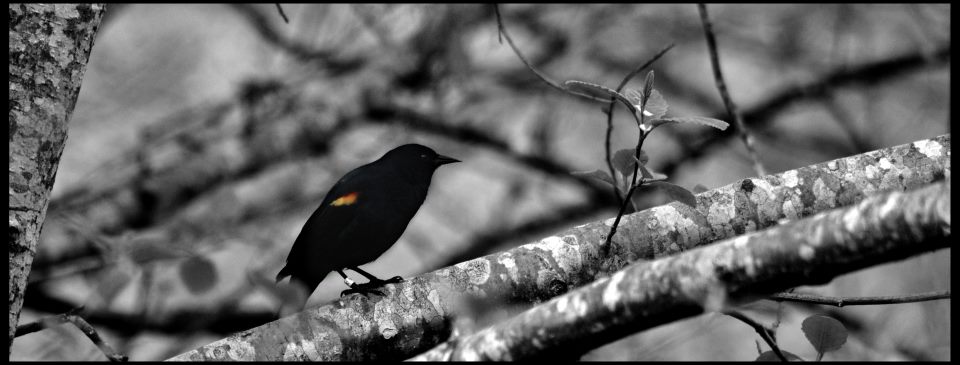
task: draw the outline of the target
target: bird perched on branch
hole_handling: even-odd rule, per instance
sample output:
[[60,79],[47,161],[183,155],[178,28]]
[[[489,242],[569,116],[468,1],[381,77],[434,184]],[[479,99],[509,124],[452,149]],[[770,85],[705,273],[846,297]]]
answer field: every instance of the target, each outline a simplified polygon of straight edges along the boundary
[[[292,247],[285,265],[276,276],[277,282],[290,275],[292,283],[297,283],[306,289],[306,297],[310,295],[330,271],[336,271],[350,288],[342,292],[341,296],[352,293],[382,293],[376,289],[386,284],[404,281],[399,275],[384,281],[358,267],[373,261],[390,248],[399,238],[426,198],[433,173],[439,167],[459,160],[438,154],[430,148],[416,144],[407,144],[393,149],[377,160],[357,168],[343,176],[330,190],[320,205],[307,220]],[[344,269],[350,269],[369,279],[368,283],[359,284],[348,278]]]

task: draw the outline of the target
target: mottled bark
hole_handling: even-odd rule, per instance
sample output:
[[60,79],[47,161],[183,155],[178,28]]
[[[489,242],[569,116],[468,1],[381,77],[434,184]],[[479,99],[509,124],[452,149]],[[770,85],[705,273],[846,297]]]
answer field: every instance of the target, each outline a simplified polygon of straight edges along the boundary
[[419,276],[404,283],[386,286],[385,296],[353,296],[240,333],[178,356],[172,360],[278,360],[285,359],[336,360],[403,359],[427,350],[449,337],[453,319],[463,314],[460,303],[463,294],[512,303],[533,303],[547,300],[612,273],[635,261],[661,258],[713,242],[811,215],[837,207],[850,205],[881,192],[913,189],[941,180],[950,172],[950,136],[946,135],[758,178],[742,180],[697,196],[697,209],[677,202],[625,216],[606,258],[599,254],[613,219],[586,224],[521,247],[475,259]]
[[608,277],[531,309],[517,316],[419,355],[414,360],[475,361],[480,360],[509,361],[536,358],[574,358],[588,351],[633,333],[702,313],[752,301],[763,295],[802,285],[822,285],[836,277],[863,268],[902,259],[950,246],[950,187],[948,182],[940,182],[908,193],[895,192],[869,198],[856,205],[824,212],[811,217],[654,261],[639,262]]
[[105,8],[101,5],[9,4],[9,98],[9,219],[8,238],[9,262],[9,348],[11,348],[21,309],[26,281],[37,246],[38,237],[46,214],[47,204],[66,137],[67,123],[75,105],[92,45]]

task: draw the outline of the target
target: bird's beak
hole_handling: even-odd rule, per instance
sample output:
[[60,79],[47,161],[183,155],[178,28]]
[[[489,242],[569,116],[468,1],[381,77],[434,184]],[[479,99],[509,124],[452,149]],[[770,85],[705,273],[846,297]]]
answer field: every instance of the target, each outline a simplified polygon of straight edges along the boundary
[[441,155],[438,155],[435,159],[434,161],[437,166],[440,166],[446,164],[460,162],[462,161],[453,158]]

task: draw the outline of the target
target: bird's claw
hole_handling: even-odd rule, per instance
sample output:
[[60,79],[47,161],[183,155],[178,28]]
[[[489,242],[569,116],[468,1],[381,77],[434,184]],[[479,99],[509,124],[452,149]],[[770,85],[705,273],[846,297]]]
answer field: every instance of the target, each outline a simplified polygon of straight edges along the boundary
[[351,294],[357,293],[360,294],[376,294],[382,296],[384,295],[382,291],[378,289],[387,284],[393,284],[403,282],[403,278],[399,276],[396,276],[386,280],[372,280],[366,283],[361,284],[357,283],[353,283],[349,285],[351,289],[348,289],[341,292],[341,297]]
[[354,294],[361,294],[365,295],[370,294],[374,294],[382,296],[384,295],[382,291],[372,288],[350,288],[352,289],[343,290],[340,295],[341,298],[347,295]]

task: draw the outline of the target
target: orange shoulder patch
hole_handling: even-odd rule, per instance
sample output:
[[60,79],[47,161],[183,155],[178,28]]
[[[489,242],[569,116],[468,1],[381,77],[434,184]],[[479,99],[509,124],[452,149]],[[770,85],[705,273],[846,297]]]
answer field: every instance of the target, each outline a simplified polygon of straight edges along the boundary
[[358,196],[358,192],[351,192],[339,197],[330,203],[331,206],[343,206],[350,205],[354,204],[357,200]]

